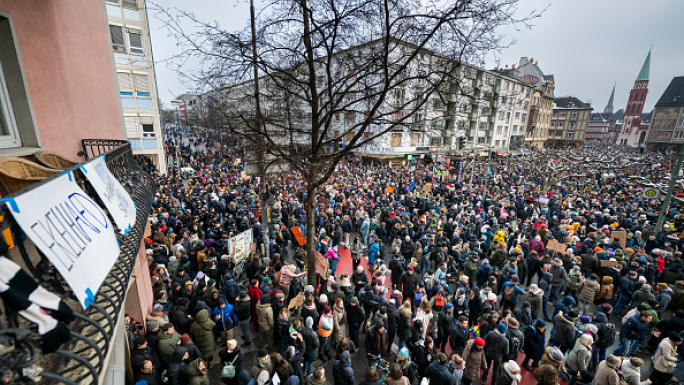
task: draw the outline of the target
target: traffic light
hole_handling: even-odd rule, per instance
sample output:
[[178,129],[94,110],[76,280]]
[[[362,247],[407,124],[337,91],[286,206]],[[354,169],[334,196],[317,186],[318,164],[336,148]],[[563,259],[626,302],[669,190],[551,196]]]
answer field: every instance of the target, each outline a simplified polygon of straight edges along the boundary
[[464,149],[465,147],[465,137],[462,137],[458,138],[458,149]]

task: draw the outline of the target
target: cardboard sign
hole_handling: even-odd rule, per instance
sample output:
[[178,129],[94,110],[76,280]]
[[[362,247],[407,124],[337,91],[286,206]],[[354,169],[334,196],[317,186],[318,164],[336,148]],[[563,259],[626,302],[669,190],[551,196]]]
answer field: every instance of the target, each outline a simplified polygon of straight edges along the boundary
[[306,244],[306,238],[303,236],[299,227],[291,227],[290,230],[293,235],[297,241],[297,243],[301,246],[305,246]]
[[321,277],[326,278],[328,274],[329,261],[319,252],[316,252],[315,270]]
[[302,294],[298,294],[297,296],[291,299],[288,305],[288,309],[290,310],[301,307],[303,305],[305,298],[306,297]]
[[71,288],[85,310],[93,302],[96,294],[120,253],[113,226],[107,215],[73,180],[71,172],[66,173],[46,183],[24,193],[7,202],[12,214],[25,233],[29,236],[38,249],[47,257]]
[[616,261],[602,260],[600,264],[602,268],[603,267],[608,267],[612,268],[618,266],[618,262]]
[[432,192],[433,186],[433,184],[432,183],[428,183],[423,186],[423,190],[425,193],[429,193]]
[[627,234],[624,230],[622,231],[612,231],[611,234],[611,240],[618,238],[620,242],[622,250],[623,248],[624,250],[626,243]]
[[80,166],[80,168],[106,207],[122,234],[127,234],[135,223],[136,217],[136,206],[128,193],[107,167],[104,156],[99,156],[85,164]]
[[546,247],[549,251],[550,250],[560,253],[565,253],[566,249],[567,249],[567,245],[561,244],[560,242],[553,240],[549,240]]

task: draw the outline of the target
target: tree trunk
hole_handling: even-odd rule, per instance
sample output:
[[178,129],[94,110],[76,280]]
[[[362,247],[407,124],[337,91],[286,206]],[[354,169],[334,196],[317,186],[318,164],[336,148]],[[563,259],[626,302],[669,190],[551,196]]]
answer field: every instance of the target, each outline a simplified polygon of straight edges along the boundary
[[269,231],[268,210],[266,176],[266,172],[262,161],[260,164],[260,182],[259,187],[260,215],[261,228],[263,233],[262,240],[263,249],[262,256],[265,256],[269,249],[270,236]]
[[315,225],[316,221],[315,208],[316,195],[315,190],[310,183],[307,183],[307,193],[305,209],[306,213],[306,259],[307,277],[308,283],[317,288],[315,265],[315,236],[316,232]]

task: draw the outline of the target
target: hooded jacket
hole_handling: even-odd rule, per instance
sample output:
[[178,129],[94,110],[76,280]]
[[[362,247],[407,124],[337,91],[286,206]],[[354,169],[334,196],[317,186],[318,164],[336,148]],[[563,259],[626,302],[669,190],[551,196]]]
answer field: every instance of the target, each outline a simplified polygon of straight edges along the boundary
[[258,320],[259,328],[262,332],[272,331],[274,327],[274,318],[272,306],[270,304],[270,298],[268,294],[264,294],[261,298],[259,303],[257,306],[257,316]]
[[556,344],[568,350],[572,347],[575,342],[575,329],[574,322],[568,318],[567,318],[565,314],[557,314],[553,320],[554,326],[553,335],[553,339]]
[[582,343],[578,337],[573,348],[568,355],[566,362],[567,367],[574,372],[587,369],[591,360],[592,351],[591,346],[588,346]]
[[188,382],[187,365],[182,359],[186,352],[187,354],[187,349],[181,346],[175,349],[171,358],[168,365],[168,371],[167,369],[169,385],[186,385]]
[[160,333],[159,339],[158,348],[161,361],[164,365],[168,365],[171,358],[182,336],[176,331],[172,334],[168,334],[164,332]]
[[487,369],[487,361],[484,349],[478,351],[473,339],[470,339],[467,343],[463,353],[463,358],[465,365],[465,377],[471,380],[479,380],[481,371],[482,368]]
[[596,301],[605,300],[609,301],[613,299],[614,292],[613,278],[609,276],[604,276],[601,283],[599,292],[595,298]]
[[597,294],[600,290],[600,286],[598,282],[591,279],[583,281],[579,286],[578,291],[578,299],[585,303],[593,303]]
[[189,378],[189,385],[211,385],[210,380],[208,375],[201,372],[199,366],[200,359],[196,359],[189,364],[187,370],[187,374]]
[[195,344],[200,350],[205,361],[209,361],[213,357],[215,342],[213,334],[213,329],[216,323],[210,319],[208,311],[205,309],[201,309],[198,313],[194,322],[190,328],[190,336]]
[[490,359],[502,361],[504,357],[509,354],[509,342],[505,335],[495,329],[487,333],[485,337],[485,350],[487,358]]
[[632,301],[632,306],[635,307],[651,299],[655,300],[655,297],[651,290],[650,285],[644,284],[637,290],[631,295]]

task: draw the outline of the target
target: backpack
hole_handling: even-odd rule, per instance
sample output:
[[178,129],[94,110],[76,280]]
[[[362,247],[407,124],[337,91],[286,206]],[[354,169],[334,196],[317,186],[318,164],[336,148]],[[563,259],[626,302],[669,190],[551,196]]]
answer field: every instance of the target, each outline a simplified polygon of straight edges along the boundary
[[611,346],[615,343],[616,339],[616,326],[612,323],[600,324],[597,332],[598,340],[597,344],[601,347],[607,347]]
[[504,299],[508,301],[512,301],[514,299],[515,293],[515,285],[508,285],[504,288],[503,297]]
[[518,336],[512,334],[512,335],[509,336],[509,353],[511,354],[520,352],[523,349],[522,344]]
[[225,366],[223,366],[221,373],[221,377],[223,378],[230,379],[234,378],[236,374],[236,369],[234,365],[234,363],[239,355],[237,354],[231,362],[227,362]]
[[523,330],[523,334],[525,339],[531,339],[535,332],[535,327],[531,325],[526,325]]

